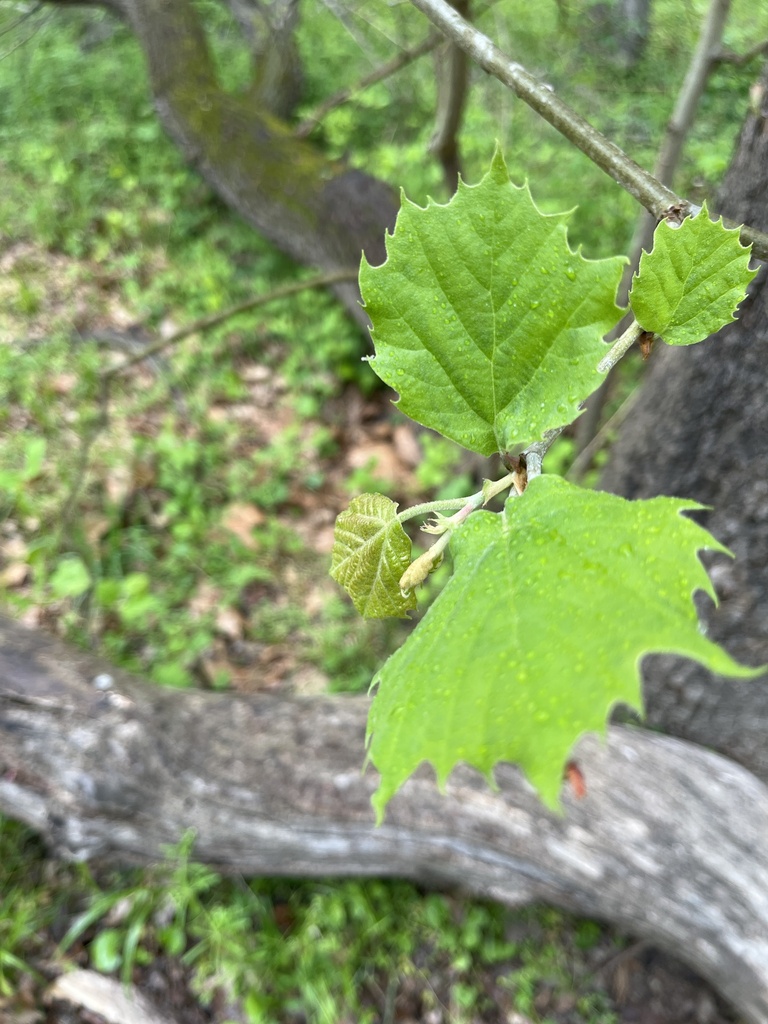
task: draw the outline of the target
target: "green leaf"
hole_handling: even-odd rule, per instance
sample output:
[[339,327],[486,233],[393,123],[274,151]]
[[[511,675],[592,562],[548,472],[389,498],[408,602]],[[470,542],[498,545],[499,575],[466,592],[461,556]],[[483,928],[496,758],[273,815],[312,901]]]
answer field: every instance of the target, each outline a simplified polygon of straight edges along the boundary
[[381,494],[363,494],[352,501],[348,509],[338,516],[335,529],[335,541],[332,553],[331,576],[348,592],[358,612],[366,618],[407,617],[407,612],[417,607],[415,595],[402,596],[398,582],[411,561],[411,542],[397,518],[397,504]]
[[58,599],[79,597],[87,591],[92,584],[91,576],[84,562],[78,557],[73,555],[62,558],[53,572],[49,581],[52,593]]
[[98,934],[90,944],[90,954],[93,965],[98,971],[108,974],[118,969],[123,962],[122,947],[122,937],[119,931],[115,929],[106,929]]
[[379,686],[368,717],[369,757],[382,775],[374,803],[379,819],[388,800],[424,759],[433,763],[441,787],[459,760],[488,774],[499,760],[519,763],[548,806],[556,808],[564,764],[575,741],[584,731],[604,732],[607,713],[618,701],[642,711],[639,665],[644,655],[655,651],[692,657],[719,674],[746,677],[761,671],[743,667],[700,632],[692,595],[698,588],[715,597],[711,583],[696,554],[699,549],[726,551],[706,530],[679,513],[702,507],[691,501],[668,498],[631,502],[609,494],[582,490],[555,476],[535,477],[521,497],[508,499],[503,513],[475,512],[453,537],[454,575],[403,647],[388,660],[373,682]]
[[387,238],[387,261],[374,269],[363,258],[359,283],[372,324],[376,355],[371,364],[376,373],[400,394],[399,408],[417,421],[482,455],[517,449],[542,438],[546,431],[569,423],[578,415],[579,405],[604,379],[595,367],[606,350],[601,338],[617,321],[621,312],[613,302],[625,260],[621,257],[591,262],[569,249],[566,232],[567,214],[543,215],[534,204],[528,188],[511,185],[502,155],[497,149],[489,172],[476,187],[460,183],[456,196],[445,206],[431,202],[423,209],[403,198],[394,233]]
[[735,319],[734,313],[746,294],[746,289],[756,272],[749,269],[750,248],[739,243],[739,229],[725,229],[721,218],[716,222],[711,220],[705,203],[696,218],[686,218],[677,229],[662,221],[655,231],[653,251],[643,253],[630,295],[630,305],[637,321],[645,330],[657,334],[669,345],[689,345],[702,341]]

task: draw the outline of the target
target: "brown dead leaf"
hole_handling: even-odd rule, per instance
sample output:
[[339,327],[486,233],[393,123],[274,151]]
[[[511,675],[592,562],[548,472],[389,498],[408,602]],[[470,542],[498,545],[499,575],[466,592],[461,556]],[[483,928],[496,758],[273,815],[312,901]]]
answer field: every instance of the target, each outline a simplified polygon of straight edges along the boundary
[[292,675],[296,669],[297,663],[297,658],[292,650],[282,645],[276,645],[265,648],[261,660],[262,673],[258,689],[276,690],[286,688]]
[[323,583],[312,586],[308,591],[302,603],[305,611],[310,618],[315,618],[321,614],[328,604],[330,587],[323,580]]
[[299,695],[306,696],[313,696],[328,693],[329,677],[318,668],[310,665],[298,669],[293,675],[291,681],[292,691]]
[[294,521],[290,525],[294,532],[299,536],[306,546],[325,556],[331,553],[333,547],[336,512],[332,509],[322,507],[313,509],[303,519]]
[[22,625],[30,629],[35,629],[40,628],[43,617],[44,609],[39,606],[31,606],[22,611],[20,615],[16,616],[18,622]]
[[122,503],[131,491],[133,480],[133,475],[130,467],[125,464],[118,464],[109,468],[104,477],[104,486],[107,496],[111,502],[118,505]]
[[215,621],[215,628],[218,633],[231,640],[238,640],[242,638],[244,625],[242,616],[234,609],[230,607],[224,607],[219,609]]
[[227,530],[233,534],[248,548],[254,549],[258,546],[252,535],[253,528],[264,524],[266,517],[262,510],[253,505],[242,503],[234,503],[226,508],[222,516],[221,525]]
[[208,580],[203,580],[198,586],[196,591],[190,600],[188,604],[189,611],[193,618],[200,618],[211,612],[218,607],[221,601],[221,590]]
[[97,546],[101,540],[109,530],[111,522],[107,516],[97,515],[85,515],[83,525],[85,536],[92,545]]
[[240,374],[243,380],[248,384],[257,383],[264,383],[272,378],[272,370],[266,366],[258,364],[252,364],[241,369]]
[[180,329],[180,325],[170,316],[166,316],[161,321],[158,329],[158,333],[161,338],[166,340],[172,337]]
[[406,424],[401,424],[394,428],[393,441],[395,450],[399,458],[404,465],[411,469],[415,468],[422,460],[423,456],[421,448],[415,433],[415,429]]
[[127,308],[116,296],[111,296],[107,308],[110,322],[114,329],[119,331],[123,331],[136,325],[136,314],[134,310]]
[[346,462],[350,470],[366,469],[374,476],[386,482],[400,483],[407,474],[400,459],[392,446],[384,443],[374,443],[365,441],[350,448],[347,454]]
[[77,384],[78,378],[76,374],[72,373],[63,372],[56,375],[51,382],[52,390],[59,395],[65,395],[71,393]]
[[45,993],[44,1000],[47,1005],[63,1002],[101,1016],[110,1024],[172,1024],[171,1019],[161,1014],[135,987],[87,970],[80,970],[59,976]]
[[20,534],[15,533],[0,544],[0,552],[9,561],[18,561],[25,560],[28,553],[28,549],[24,540]]
[[219,638],[196,662],[196,669],[206,685],[213,688],[219,688],[222,679],[231,678],[231,667],[227,656],[225,642]]
[[12,588],[22,585],[28,578],[30,571],[30,566],[24,562],[12,562],[3,569],[0,573],[0,587],[5,588]]

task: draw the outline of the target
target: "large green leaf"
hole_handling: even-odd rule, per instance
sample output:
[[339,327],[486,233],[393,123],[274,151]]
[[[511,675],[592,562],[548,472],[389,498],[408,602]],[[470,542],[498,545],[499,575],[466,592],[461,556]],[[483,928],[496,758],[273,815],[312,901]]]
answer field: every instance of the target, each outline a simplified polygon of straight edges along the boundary
[[517,449],[543,437],[546,430],[567,424],[577,416],[580,403],[602,382],[596,366],[606,349],[601,339],[621,315],[614,301],[624,261],[621,257],[590,262],[568,247],[565,224],[568,214],[542,215],[535,206],[527,187],[512,186],[501,152],[496,152],[489,173],[474,188],[461,183],[451,203],[420,208],[403,198],[394,234],[387,238],[387,261],[374,269],[363,258],[359,282],[372,326],[376,355],[371,364],[378,375],[400,393],[399,408],[415,420],[484,455]]
[[655,230],[653,251],[643,253],[630,295],[630,305],[637,321],[645,330],[657,334],[669,345],[689,345],[702,341],[735,319],[734,314],[756,272],[749,270],[750,247],[741,246],[738,229],[725,229],[722,220],[712,222],[706,204],[695,218],[687,218],[676,229],[663,220]]
[[410,563],[411,542],[397,517],[397,504],[382,494],[364,494],[352,500],[348,508],[337,517],[332,560],[331,575],[349,594],[359,613],[367,618],[390,617],[407,617],[407,612],[416,607],[416,598],[412,593],[403,597],[398,582]]
[[609,494],[582,490],[554,476],[535,477],[521,497],[509,499],[502,513],[476,512],[458,529],[451,543],[455,560],[454,574],[405,645],[388,660],[373,682],[377,689],[369,717],[369,757],[382,776],[374,801],[379,819],[388,800],[423,760],[433,763],[441,786],[457,762],[463,761],[488,774],[499,760],[519,763],[548,806],[556,806],[565,761],[577,737],[585,731],[604,731],[607,712],[617,701],[642,709],[639,666],[645,653],[666,652],[692,657],[719,674],[748,677],[759,671],[743,667],[701,633],[691,595],[699,588],[714,597],[712,586],[697,556],[698,549],[726,550],[705,530],[680,512],[701,507],[692,502],[669,498],[632,502]]

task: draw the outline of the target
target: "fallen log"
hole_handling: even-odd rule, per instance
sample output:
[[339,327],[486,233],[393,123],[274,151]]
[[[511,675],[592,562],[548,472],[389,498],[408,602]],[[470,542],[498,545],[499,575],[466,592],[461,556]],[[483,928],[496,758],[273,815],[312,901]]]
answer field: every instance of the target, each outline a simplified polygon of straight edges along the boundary
[[565,785],[563,817],[547,813],[521,775],[511,765],[498,768],[496,792],[473,770],[457,770],[440,796],[428,769],[417,774],[391,803],[383,826],[375,829],[369,800],[377,780],[361,772],[367,699],[343,695],[299,698],[163,690],[105,665],[102,661],[0,616],[0,810],[39,831],[56,856],[79,860],[110,858],[127,864],[154,861],[189,828],[196,830],[195,857],[225,872],[313,876],[348,875],[400,876],[429,886],[452,887],[513,906],[536,900],[605,920],[670,951],[707,978],[749,1023],[764,1024],[768,1016],[768,788],[743,767],[690,743],[629,728],[611,727],[606,744],[589,735],[580,741],[574,755],[587,786],[583,799]]

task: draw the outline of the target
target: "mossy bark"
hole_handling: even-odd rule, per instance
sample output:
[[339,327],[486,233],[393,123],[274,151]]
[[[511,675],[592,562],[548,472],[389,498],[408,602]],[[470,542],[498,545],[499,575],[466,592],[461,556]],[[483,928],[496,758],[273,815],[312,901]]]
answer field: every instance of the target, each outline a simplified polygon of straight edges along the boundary
[[[219,83],[200,17],[190,0],[107,0],[106,4],[127,19],[146,57],[149,81],[160,120],[174,142],[223,200],[273,243],[298,262],[329,271],[358,266],[362,251],[373,264],[384,260],[384,230],[393,227],[397,210],[396,195],[390,186],[339,161],[330,160],[312,144],[295,136],[288,125],[255,105],[252,92],[239,95],[225,91]],[[334,289],[361,326],[367,324],[355,283],[335,285]]]

